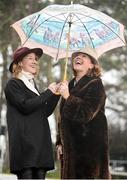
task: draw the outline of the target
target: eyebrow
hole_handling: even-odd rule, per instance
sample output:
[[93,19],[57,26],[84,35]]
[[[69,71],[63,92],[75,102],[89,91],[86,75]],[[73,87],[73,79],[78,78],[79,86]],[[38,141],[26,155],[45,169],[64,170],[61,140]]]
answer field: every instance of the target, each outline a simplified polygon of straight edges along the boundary
[[[27,57],[33,57],[33,55],[28,54]],[[36,55],[35,56],[36,58]]]

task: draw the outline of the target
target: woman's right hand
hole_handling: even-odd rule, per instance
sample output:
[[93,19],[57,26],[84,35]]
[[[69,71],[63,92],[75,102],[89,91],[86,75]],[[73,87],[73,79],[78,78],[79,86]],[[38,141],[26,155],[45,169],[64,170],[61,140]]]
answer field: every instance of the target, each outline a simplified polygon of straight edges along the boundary
[[52,92],[53,93],[55,94],[58,88],[57,89],[57,85],[56,82],[51,83],[48,87],[48,90],[49,88]]
[[67,99],[68,98],[70,94],[69,94],[68,81],[64,81],[60,83],[59,91],[61,95],[64,99]]
[[57,145],[56,147],[57,155],[57,159],[60,160],[61,159],[61,155],[63,155],[62,145]]

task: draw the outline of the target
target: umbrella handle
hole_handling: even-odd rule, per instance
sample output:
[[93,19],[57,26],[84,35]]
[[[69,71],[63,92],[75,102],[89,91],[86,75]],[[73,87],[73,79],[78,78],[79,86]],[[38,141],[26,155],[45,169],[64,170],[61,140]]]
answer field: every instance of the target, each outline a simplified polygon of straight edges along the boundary
[[[69,24],[69,28],[67,36],[67,45],[66,54],[65,65],[64,72],[63,81],[67,80],[67,70],[68,60],[68,56],[70,41],[70,34],[71,26],[72,22],[71,24],[71,18],[72,18],[70,14],[70,21],[68,22]],[[60,95],[60,93],[58,92],[54,93],[57,95]]]
[[[66,58],[65,61],[65,65],[64,72],[63,81],[66,81],[67,79],[67,70],[68,58]],[[60,95],[60,92],[56,92],[55,95]]]
[[[66,53],[65,66],[64,72],[63,81],[67,80],[67,71],[68,59],[68,55],[70,42],[70,37],[71,23],[71,19],[69,22],[69,28],[67,36],[67,46]],[[71,18],[71,17],[70,16],[70,18]]]
[[68,63],[68,59],[69,58],[65,59],[65,65],[64,72],[63,81],[66,81],[67,79],[67,67]]
[[[64,72],[63,81],[66,81],[67,79],[67,70],[68,58],[65,60],[65,65]],[[55,95],[60,95],[60,92],[56,92]]]

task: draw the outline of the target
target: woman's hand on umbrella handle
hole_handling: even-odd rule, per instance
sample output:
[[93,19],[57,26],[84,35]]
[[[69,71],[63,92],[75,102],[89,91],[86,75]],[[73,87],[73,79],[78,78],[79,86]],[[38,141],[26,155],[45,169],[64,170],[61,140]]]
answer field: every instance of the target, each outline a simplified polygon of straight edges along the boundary
[[56,93],[54,94],[58,95],[61,95],[59,91],[61,83],[62,82],[56,84]]
[[48,87],[48,89],[50,89],[54,95],[56,93],[58,88],[56,82],[51,83]]
[[61,155],[63,155],[62,145],[57,145],[56,147],[57,155],[57,159],[60,160],[61,159]]
[[61,95],[64,99],[67,99],[68,98],[70,94],[69,93],[68,85],[68,81],[64,81],[60,83],[59,91]]

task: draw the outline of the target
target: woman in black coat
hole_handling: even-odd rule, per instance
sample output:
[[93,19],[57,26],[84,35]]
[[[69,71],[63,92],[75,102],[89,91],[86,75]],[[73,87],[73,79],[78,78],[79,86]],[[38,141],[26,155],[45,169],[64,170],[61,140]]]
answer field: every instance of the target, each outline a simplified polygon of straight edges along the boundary
[[61,159],[61,179],[110,179],[109,166],[108,137],[108,133],[107,120],[105,114],[105,102],[106,96],[104,88],[102,82],[100,78],[100,68],[98,62],[96,52],[92,49],[86,48],[76,52],[72,54],[72,65],[75,77],[71,80],[69,84],[69,89],[67,81],[62,83],[59,90],[63,98],[61,102],[60,110],[59,131],[57,141],[57,150],[58,158]]
[[10,165],[10,171],[18,176],[19,179],[45,179],[46,171],[54,169],[54,164],[52,146],[50,131],[48,121],[47,119],[52,113],[57,104],[59,97],[55,95],[57,87],[55,83],[50,84],[47,90],[41,93],[37,90],[33,79],[37,73],[38,65],[38,59],[43,55],[43,51],[39,48],[30,49],[26,47],[15,50],[13,57],[13,61],[10,66],[9,70],[10,70],[13,76],[8,82],[5,88],[5,94],[7,102],[7,121],[9,140]]

